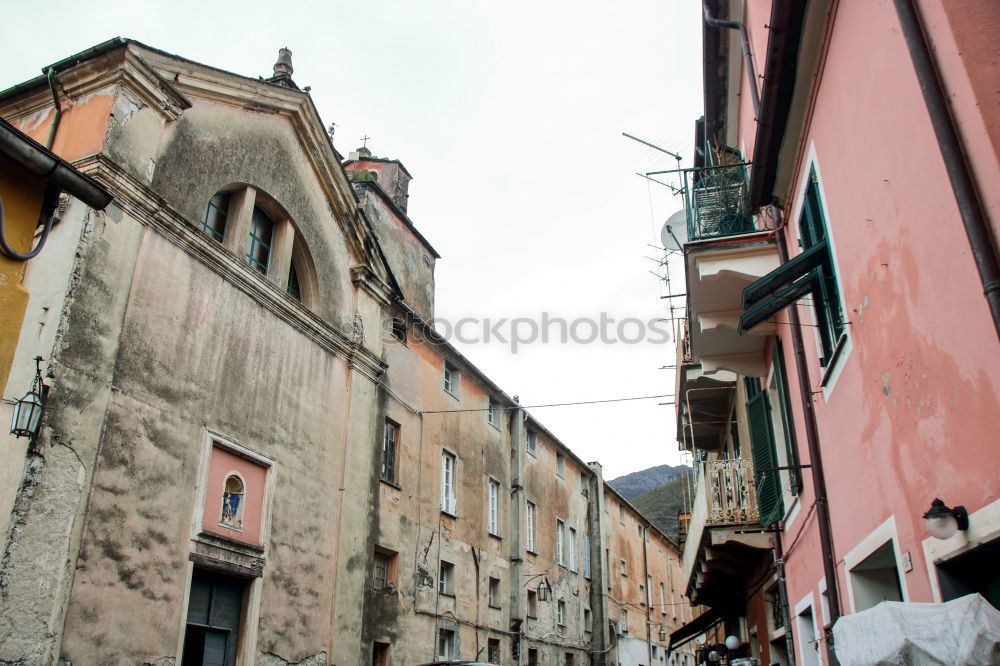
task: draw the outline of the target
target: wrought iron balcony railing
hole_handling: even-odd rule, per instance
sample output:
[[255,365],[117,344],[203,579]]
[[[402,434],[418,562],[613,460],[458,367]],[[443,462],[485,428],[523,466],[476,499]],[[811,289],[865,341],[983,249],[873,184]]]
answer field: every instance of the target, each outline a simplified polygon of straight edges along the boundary
[[735,523],[759,523],[759,514],[754,477],[754,469],[752,461],[747,459],[729,459],[703,462],[703,477],[708,493],[708,513],[706,521],[708,525]]

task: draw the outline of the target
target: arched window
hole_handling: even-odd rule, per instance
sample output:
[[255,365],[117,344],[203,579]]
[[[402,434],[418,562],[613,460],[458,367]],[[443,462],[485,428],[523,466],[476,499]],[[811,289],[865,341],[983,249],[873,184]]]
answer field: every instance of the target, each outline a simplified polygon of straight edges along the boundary
[[270,255],[274,225],[272,221],[262,209],[255,205],[252,215],[249,236],[247,259],[251,265],[263,274],[267,274]]
[[241,478],[235,474],[230,474],[226,480],[222,496],[222,503],[220,523],[225,526],[235,529],[242,529],[243,508],[245,496],[245,486]]
[[221,243],[224,238],[230,202],[230,194],[227,192],[220,192],[213,196],[208,205],[202,223],[202,229],[208,234]]
[[315,311],[319,298],[319,285],[313,260],[300,232],[291,217],[281,204],[265,192],[244,184],[231,184],[218,191],[209,202],[200,227],[204,232],[221,243],[230,251],[245,258],[247,263],[292,298]]

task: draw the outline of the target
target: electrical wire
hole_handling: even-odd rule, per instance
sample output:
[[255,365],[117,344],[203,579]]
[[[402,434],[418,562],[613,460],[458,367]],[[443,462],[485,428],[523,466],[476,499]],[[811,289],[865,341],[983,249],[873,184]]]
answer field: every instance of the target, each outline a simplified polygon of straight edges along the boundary
[[[668,394],[661,394],[659,395],[651,395],[581,401],[527,405],[516,405],[508,407],[492,407],[493,410],[511,411],[519,409],[533,409],[547,407],[572,406],[580,405],[601,404],[663,398],[672,398],[675,396]],[[424,414],[436,414],[470,412],[478,412],[491,411],[490,407],[482,408],[455,409],[447,410],[429,410],[421,412]],[[674,404],[672,402],[663,404]]]

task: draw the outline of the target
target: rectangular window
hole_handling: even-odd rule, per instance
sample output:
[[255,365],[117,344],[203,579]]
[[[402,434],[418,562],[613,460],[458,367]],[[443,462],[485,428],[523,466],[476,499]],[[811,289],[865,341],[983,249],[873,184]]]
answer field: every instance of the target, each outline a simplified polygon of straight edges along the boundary
[[565,625],[565,602],[560,599],[557,603],[557,624],[561,625]]
[[386,418],[384,425],[384,432],[382,450],[381,479],[391,484],[396,484],[396,473],[397,447],[399,435],[399,425]]
[[446,451],[442,451],[442,458],[441,483],[441,511],[456,516],[455,476],[456,460],[454,455]]
[[539,662],[538,657],[538,652],[537,648],[528,648],[528,658],[527,662],[528,666],[538,666]]
[[584,614],[584,629],[587,633],[592,631],[592,614],[590,610],[585,608],[583,612]]
[[589,580],[591,577],[591,558],[590,547],[591,541],[589,535],[584,535],[583,542],[583,573],[585,578]]
[[667,612],[667,606],[665,600],[665,588],[664,583],[660,582],[659,585],[659,598],[660,612],[665,615]]
[[573,571],[577,571],[577,532],[575,528],[571,527],[569,529],[568,552],[568,568]]
[[438,634],[438,658],[444,660],[448,660],[457,658],[455,631],[441,628]]
[[565,457],[563,453],[556,451],[556,474],[561,477],[565,478]]
[[449,363],[445,364],[443,379],[443,387],[445,391],[452,395],[457,397],[459,389],[459,373],[457,368]]
[[373,577],[373,587],[376,589],[385,589],[389,582],[389,557],[384,553],[377,551],[374,554]]
[[529,590],[527,592],[527,616],[531,618],[537,618],[537,595],[535,590]]
[[527,453],[534,457],[537,455],[537,433],[532,430],[527,430],[526,437],[526,449]]
[[571,653],[565,653],[564,658],[564,666],[574,666],[574,655]]
[[653,582],[651,576],[647,576],[646,593],[644,601],[647,605],[652,606]]
[[489,578],[488,595],[488,605],[493,608],[500,608],[501,589],[500,588],[500,580],[496,578]]
[[620,619],[621,633],[626,634],[628,633],[628,618],[627,611],[623,610]]
[[445,561],[441,561],[439,573],[439,593],[442,594],[452,596],[454,595],[453,589],[454,583],[454,564]]
[[374,642],[372,648],[372,662],[373,666],[390,666],[390,646],[386,643]]
[[490,478],[488,485],[488,509],[489,515],[488,517],[489,533],[495,536],[499,536],[500,532],[499,527],[499,505],[500,483]]
[[535,535],[536,513],[536,505],[529,501],[527,503],[526,526],[526,548],[528,552],[535,553]]
[[619,519],[621,525],[625,525],[626,521],[626,510],[624,505],[619,505]]
[[487,415],[488,423],[498,429],[500,425],[500,407],[499,403],[490,398],[488,406]]
[[203,230],[218,241],[223,241],[230,202],[230,193],[220,192],[213,196],[208,205],[202,224]]
[[500,654],[500,639],[488,638],[487,655],[488,661],[492,664],[499,664],[501,659]]
[[642,606],[646,606],[646,586],[640,583],[639,588],[639,593],[640,603]]
[[627,577],[626,565],[626,561],[622,558],[620,561],[620,575],[624,577]]
[[272,222],[261,209],[255,206],[252,213],[251,226],[249,234],[249,244],[247,258],[248,262],[262,274],[266,274],[268,269],[273,230]]
[[556,541],[556,563],[565,567],[565,556],[564,552],[565,548],[564,544],[565,534],[565,523],[561,520],[557,520]]

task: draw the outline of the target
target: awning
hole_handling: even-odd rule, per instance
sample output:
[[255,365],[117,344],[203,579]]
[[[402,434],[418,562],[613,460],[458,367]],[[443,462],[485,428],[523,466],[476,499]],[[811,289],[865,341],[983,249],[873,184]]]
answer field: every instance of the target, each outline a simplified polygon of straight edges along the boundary
[[709,610],[695,618],[675,631],[671,633],[668,653],[674,649],[690,641],[699,635],[708,631],[717,624],[723,620],[722,615],[720,610],[714,609]]
[[1000,664],[1000,611],[994,608],[980,594],[972,594],[944,603],[883,602],[868,610],[841,617],[833,627],[835,649],[838,659],[843,666],[860,666],[908,663],[931,664]]

